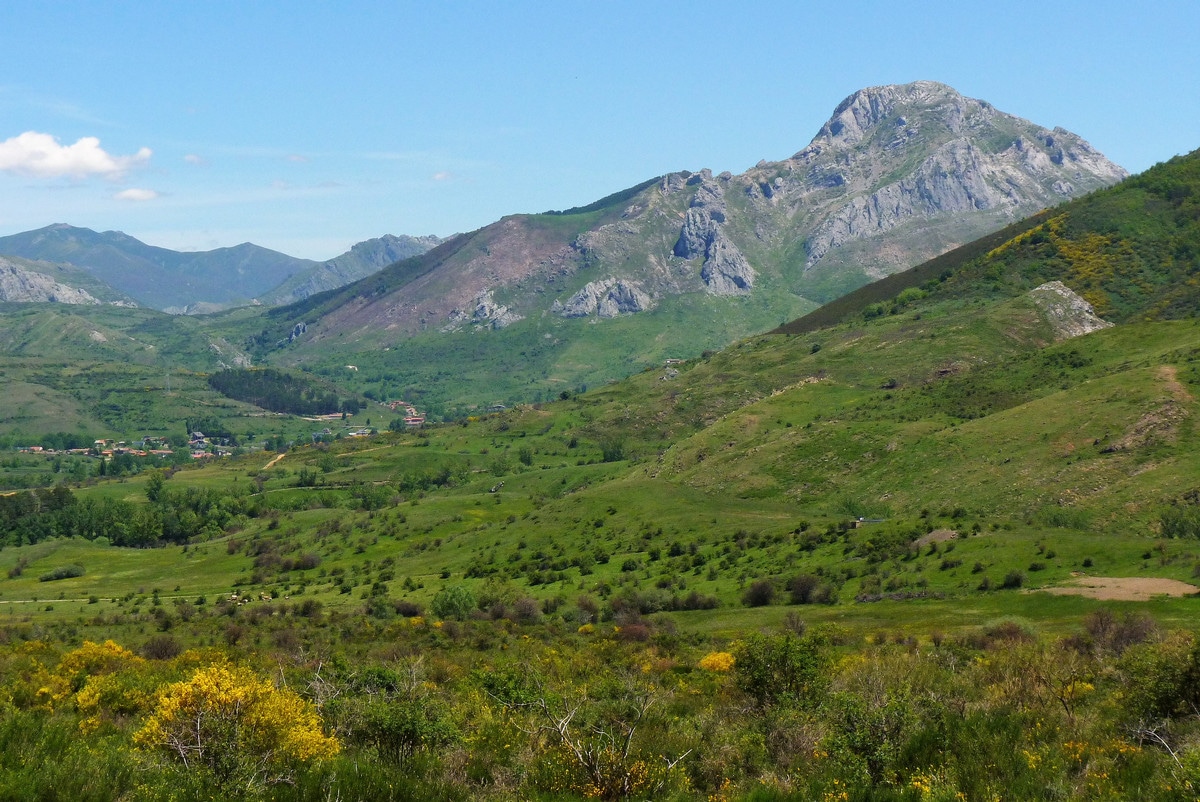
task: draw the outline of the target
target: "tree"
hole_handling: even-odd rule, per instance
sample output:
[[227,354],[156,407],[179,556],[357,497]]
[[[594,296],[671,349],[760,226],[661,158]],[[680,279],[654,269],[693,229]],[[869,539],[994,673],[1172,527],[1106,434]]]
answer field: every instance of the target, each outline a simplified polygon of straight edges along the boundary
[[154,712],[133,739],[140,748],[165,752],[181,762],[187,770],[205,773],[225,792],[239,788],[252,793],[272,784],[292,781],[296,764],[331,757],[341,749],[338,740],[323,733],[320,720],[313,706],[285,687],[280,689],[246,669],[216,665],[198,669],[189,680],[169,684],[158,692]]
[[453,585],[441,589],[434,597],[431,603],[431,610],[440,618],[462,620],[469,616],[476,606],[476,598],[474,593],[467,587],[463,585]]
[[160,470],[154,469],[149,472],[146,484],[146,495],[148,500],[152,503],[157,503],[163,499],[165,480],[164,474]]

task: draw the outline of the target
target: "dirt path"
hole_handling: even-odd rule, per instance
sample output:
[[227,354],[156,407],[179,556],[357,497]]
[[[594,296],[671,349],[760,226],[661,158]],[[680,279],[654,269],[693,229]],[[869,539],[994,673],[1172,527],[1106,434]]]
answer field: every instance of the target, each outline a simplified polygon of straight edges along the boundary
[[285,453],[281,453],[276,456],[267,463],[262,470],[268,470],[274,466],[286,456],[286,451]]
[[1182,596],[1200,593],[1200,588],[1178,580],[1144,577],[1095,577],[1087,576],[1073,579],[1063,586],[1044,588],[1040,591],[1060,595],[1080,595],[1101,600],[1146,601],[1155,596]]
[[1176,400],[1182,402],[1190,402],[1194,400],[1193,397],[1183,384],[1179,382],[1177,375],[1177,368],[1172,365],[1164,365],[1159,368],[1158,375]]

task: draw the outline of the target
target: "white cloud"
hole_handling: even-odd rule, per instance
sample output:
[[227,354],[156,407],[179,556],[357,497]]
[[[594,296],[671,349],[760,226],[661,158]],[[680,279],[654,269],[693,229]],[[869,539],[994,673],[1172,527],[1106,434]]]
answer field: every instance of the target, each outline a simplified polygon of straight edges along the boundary
[[153,200],[159,198],[159,194],[156,190],[141,188],[130,188],[117,193],[113,197],[118,200],[140,202]]
[[287,160],[291,162],[298,163],[308,163],[310,160],[306,157],[302,155],[298,154],[291,154],[287,156]]
[[82,178],[92,175],[117,177],[151,159],[152,151],[144,147],[132,156],[114,156],[101,149],[99,139],[95,137],[83,137],[72,145],[61,145],[53,135],[30,131],[0,142],[0,171],[43,178],[68,177]]
[[196,154],[188,154],[183,157],[183,159],[186,163],[198,166],[208,166],[208,161],[204,158]]
[[432,174],[432,180],[441,182],[449,180],[453,178],[453,176],[450,172],[446,171],[440,171]]

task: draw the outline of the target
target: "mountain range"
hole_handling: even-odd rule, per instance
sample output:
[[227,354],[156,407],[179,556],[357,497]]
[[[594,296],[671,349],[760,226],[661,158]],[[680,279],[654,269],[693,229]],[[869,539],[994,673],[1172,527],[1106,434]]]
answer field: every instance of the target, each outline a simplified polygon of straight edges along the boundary
[[805,148],[780,161],[762,161],[742,174],[682,171],[659,176],[585,206],[559,211],[508,216],[482,229],[448,239],[387,237],[358,244],[344,256],[320,264],[249,245],[187,255],[152,247],[117,232],[98,233],[61,225],[0,239],[0,253],[76,265],[142,304],[174,312],[201,312],[252,301],[285,306],[229,313],[206,324],[214,339],[240,350],[234,361],[287,365],[330,373],[350,363],[359,369],[343,379],[360,392],[419,398],[452,414],[490,403],[533,400],[624,376],[666,360],[690,357],[785,323],[880,277],[896,273],[1032,214],[1121,180],[1127,174],[1074,133],[1025,121],[935,82],[861,89],[842,102]]
[[[1197,644],[1194,632],[1200,523],[1200,150],[1060,205],[846,294],[775,330],[580,392],[427,426],[377,383],[419,362],[444,386],[532,381],[551,359],[584,361],[621,336],[644,353],[677,326],[695,341],[764,291],[766,269],[727,277],[732,292],[653,297],[641,313],[620,307],[643,302],[630,288],[579,300],[543,291],[543,312],[446,319],[426,314],[425,330],[344,363],[329,316],[348,301],[360,306],[505,241],[463,236],[352,285],[276,309],[184,317],[102,304],[4,304],[0,318],[3,444],[40,446],[8,451],[0,468],[6,642],[7,749],[4,770],[35,797],[63,793],[58,763],[101,779],[73,796],[166,795],[180,785],[223,799],[239,792],[205,768],[166,771],[144,757],[172,699],[227,680],[178,681],[206,654],[231,677],[281,677],[321,701],[322,723],[344,740],[344,755],[296,777],[286,796],[328,798],[338,777],[365,778],[340,795],[373,799],[405,787],[413,798],[546,796],[803,799],[999,798],[1190,798],[1195,785]],[[251,339],[271,357],[327,354],[320,368],[344,386],[374,371],[372,404],[319,418],[272,412],[274,390],[292,386],[292,401],[324,387],[287,371],[197,371],[243,357],[216,333],[264,324],[291,327],[278,343],[265,331]],[[648,185],[593,208],[538,218],[544,232],[627,207]],[[633,787],[662,765],[684,767],[678,779]],[[81,453],[97,433],[109,460]],[[691,266],[700,280],[725,246]],[[168,471],[157,447],[167,435],[175,442]],[[98,666],[74,697],[71,677]]]
[[377,282],[338,296],[339,311],[327,320],[328,333],[351,335],[380,328],[410,334],[430,327],[507,326],[522,318],[549,312],[563,317],[609,316],[646,311],[668,297],[697,293],[725,297],[777,292],[822,303],[876,278],[904,269],[1038,210],[1117,181],[1127,175],[1079,137],[1061,129],[1047,129],[964,97],[942,83],[919,83],[863,89],[843,101],[807,147],[785,160],[761,163],[741,175],[704,171],[672,173],[583,208],[537,215],[514,215],[466,236],[452,247],[431,254],[425,267],[398,266],[384,293]]
[[[349,252],[325,262],[296,258],[249,243],[207,251],[181,252],[146,244],[118,231],[98,232],[65,224],[55,224],[36,230],[0,238],[0,254],[62,266],[63,280],[78,289],[106,285],[100,294],[135,300],[138,304],[170,313],[208,313],[238,305],[287,303],[364,277],[393,262],[416,255],[441,242],[439,237],[386,236],[356,244]],[[59,291],[55,297],[61,302],[74,303],[72,294]],[[5,300],[45,300],[35,293],[27,298],[5,296]],[[75,269],[73,277],[65,276],[70,267]]]
[[[504,378],[471,381],[479,394],[446,399],[483,404],[483,390],[500,400],[528,397],[531,386],[547,394],[594,381],[607,381],[670,358],[689,357],[785,322],[879,277],[903,270],[1021,218],[1122,179],[1127,174],[1075,134],[1030,123],[932,81],[860,90],[841,103],[807,146],[783,161],[762,162],[743,174],[681,171],[658,177],[583,207],[531,215],[513,215],[339,289],[266,314],[255,357],[311,367],[350,360],[352,354],[402,348],[408,358],[367,360],[372,369],[358,380],[389,375],[407,391],[427,392],[452,355],[469,353],[482,364],[505,364]],[[504,360],[515,352],[523,356],[520,366]],[[456,377],[469,368],[451,359]]]

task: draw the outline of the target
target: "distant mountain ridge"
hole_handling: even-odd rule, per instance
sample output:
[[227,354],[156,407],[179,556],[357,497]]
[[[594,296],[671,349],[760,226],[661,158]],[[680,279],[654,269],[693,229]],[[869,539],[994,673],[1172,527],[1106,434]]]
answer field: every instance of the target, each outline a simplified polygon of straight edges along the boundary
[[268,291],[293,274],[317,263],[299,259],[248,243],[232,247],[200,252],[179,252],[146,244],[118,231],[97,232],[64,224],[55,224],[41,229],[0,238],[0,254],[72,265],[82,269],[143,305],[169,312],[184,312],[201,303],[223,306],[237,305]]
[[265,304],[274,306],[292,303],[318,293],[338,288],[370,275],[387,266],[399,261],[419,255],[442,243],[443,239],[433,235],[415,237],[406,235],[386,235],[357,243],[347,253],[316,265],[289,278],[259,299]]
[[252,303],[288,303],[354,281],[396,261],[416,255],[441,242],[438,237],[385,236],[356,244],[349,252],[326,262],[297,258],[249,243],[209,251],[181,252],[149,245],[118,231],[98,232],[59,223],[36,230],[0,238],[0,254],[73,267],[113,290],[109,293],[131,298],[142,305],[173,313],[205,313]]

